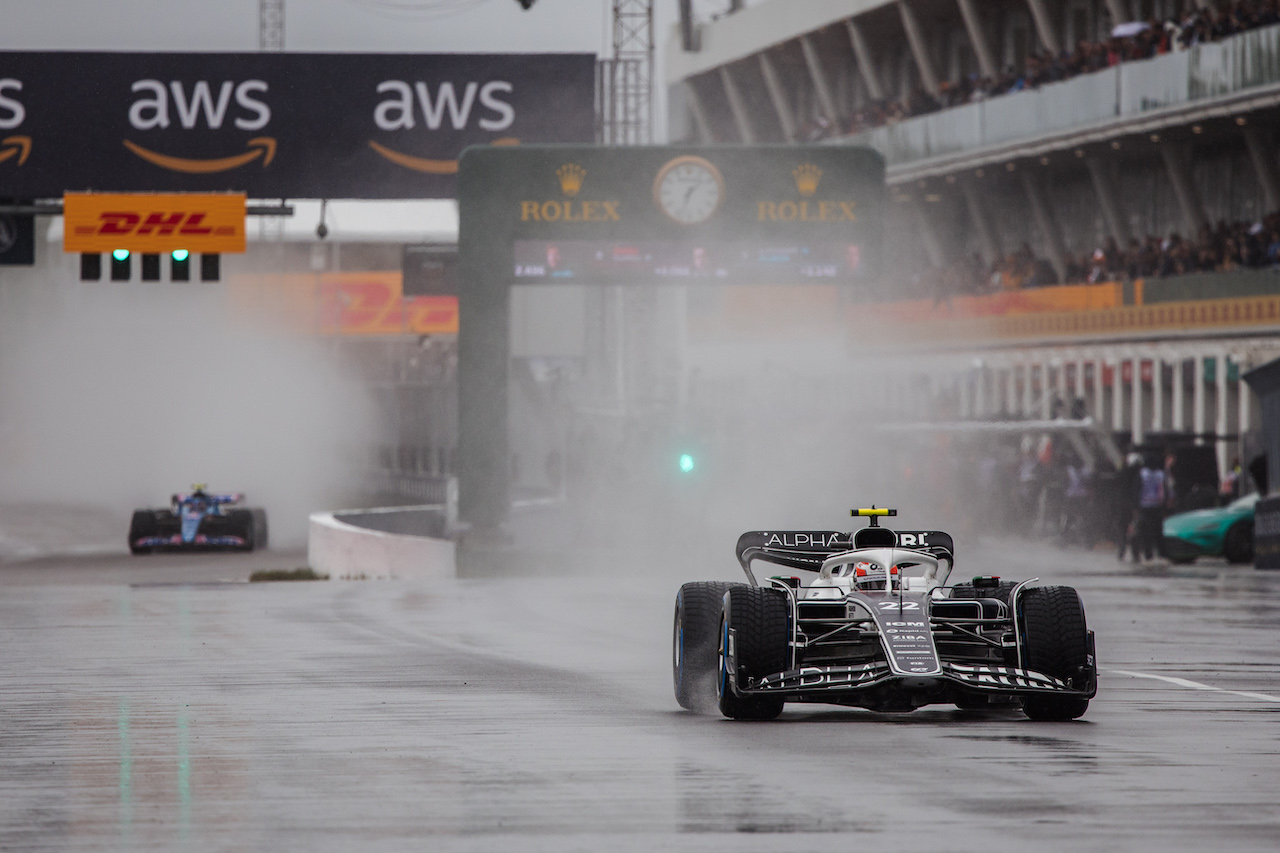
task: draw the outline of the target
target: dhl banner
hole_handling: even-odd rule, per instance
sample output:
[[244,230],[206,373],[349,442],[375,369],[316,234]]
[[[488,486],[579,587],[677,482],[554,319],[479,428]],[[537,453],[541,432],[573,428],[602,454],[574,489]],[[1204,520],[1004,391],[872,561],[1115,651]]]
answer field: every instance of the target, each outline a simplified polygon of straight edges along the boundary
[[401,272],[247,275],[230,277],[229,288],[233,309],[239,313],[283,325],[296,331],[318,334],[363,336],[456,334],[458,330],[458,299],[451,296],[403,296]]
[[202,253],[243,253],[246,248],[246,196],[242,194],[109,194],[69,193],[64,196],[64,251],[98,253],[124,249],[138,253],[165,253],[180,249]]

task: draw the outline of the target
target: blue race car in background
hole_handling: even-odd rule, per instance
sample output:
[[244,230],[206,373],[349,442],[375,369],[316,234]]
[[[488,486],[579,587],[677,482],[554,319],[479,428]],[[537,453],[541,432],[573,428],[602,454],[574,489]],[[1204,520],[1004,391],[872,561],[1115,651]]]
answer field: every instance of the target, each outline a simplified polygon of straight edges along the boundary
[[1174,563],[1188,563],[1201,556],[1222,556],[1232,563],[1248,563],[1253,561],[1254,554],[1253,541],[1255,508],[1259,495],[1255,493],[1238,499],[1224,506],[1190,511],[1170,516],[1164,520],[1161,554]]
[[134,511],[130,525],[129,547],[132,554],[144,554],[159,550],[203,550],[226,549],[248,551],[267,547],[268,533],[265,509],[235,506],[244,498],[242,494],[214,494],[206,492],[202,484],[197,484],[189,494],[173,494],[169,508],[139,509]]

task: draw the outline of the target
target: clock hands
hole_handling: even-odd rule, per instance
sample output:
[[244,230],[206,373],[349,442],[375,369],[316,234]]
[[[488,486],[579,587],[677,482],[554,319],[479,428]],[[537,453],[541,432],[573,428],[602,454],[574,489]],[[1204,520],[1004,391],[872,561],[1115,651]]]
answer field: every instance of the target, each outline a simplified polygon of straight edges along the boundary
[[681,206],[683,210],[687,210],[693,193],[698,189],[699,184],[695,182],[690,184],[686,192]]
[[675,221],[686,224],[698,223],[707,220],[718,206],[723,190],[723,182],[714,165],[698,157],[686,156],[673,159],[661,170],[654,187],[655,200],[660,208]]

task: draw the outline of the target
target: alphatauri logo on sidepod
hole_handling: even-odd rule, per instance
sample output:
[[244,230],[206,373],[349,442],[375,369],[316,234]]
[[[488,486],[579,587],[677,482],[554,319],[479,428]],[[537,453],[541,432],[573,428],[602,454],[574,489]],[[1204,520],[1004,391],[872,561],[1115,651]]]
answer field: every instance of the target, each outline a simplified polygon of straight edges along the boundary
[[[454,131],[467,130],[473,118],[480,131],[500,132],[509,128],[515,120],[515,108],[503,98],[514,92],[514,86],[508,81],[468,82],[459,90],[452,82],[441,82],[433,88],[423,81],[386,80],[377,85],[376,92],[382,98],[373,111],[374,124],[381,131],[413,130],[420,125],[430,132],[442,129],[446,120]],[[406,153],[370,139],[368,146],[381,157],[404,168],[430,174],[457,174],[458,158],[440,159]],[[519,144],[516,137],[499,137],[488,144],[506,146]]]
[[[260,98],[268,92],[268,84],[263,80],[221,81],[216,92],[207,80],[200,80],[189,86],[180,80],[168,81],[145,79],[133,82],[131,90],[136,96],[128,111],[129,124],[137,130],[167,129],[175,125],[184,130],[204,129],[218,130],[228,123],[240,131],[258,131],[266,127],[271,119],[270,106]],[[258,160],[264,169],[274,160],[277,144],[274,137],[260,136],[248,139],[246,151],[207,158],[194,158],[152,150],[128,139],[123,140],[123,145],[136,156],[161,168],[189,174],[206,174],[232,170]]]

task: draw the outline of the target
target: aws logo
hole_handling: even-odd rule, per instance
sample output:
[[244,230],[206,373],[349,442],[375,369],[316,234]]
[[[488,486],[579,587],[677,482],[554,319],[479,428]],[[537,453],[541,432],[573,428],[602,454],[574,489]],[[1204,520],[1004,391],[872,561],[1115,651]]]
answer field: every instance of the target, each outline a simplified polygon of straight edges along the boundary
[[[433,92],[427,82],[419,81],[387,80],[377,84],[376,93],[385,97],[373,109],[374,124],[382,131],[414,130],[420,124],[430,131],[440,130],[447,122],[454,131],[466,130],[473,117],[481,131],[498,132],[511,128],[516,116],[514,107],[504,98],[514,91],[514,85],[508,81],[468,82],[462,87],[461,94],[451,81],[439,83]],[[402,152],[370,139],[367,144],[378,155],[399,166],[427,174],[457,174],[458,159],[434,159]],[[513,137],[500,137],[490,143],[496,145],[517,145],[519,140]]]
[[21,166],[26,162],[31,150],[31,138],[27,136],[20,136],[14,135],[0,140],[0,164],[17,156],[16,165]]
[[[265,128],[271,120],[271,107],[260,98],[270,89],[264,80],[221,81],[216,94],[208,81],[200,80],[189,88],[181,81],[169,81],[168,85],[159,80],[145,79],[133,82],[130,90],[137,95],[128,109],[129,124],[137,130],[169,129],[175,123],[184,130],[192,130],[202,126],[209,130],[220,130],[227,121],[240,131],[256,131]],[[274,159],[277,143],[273,137],[261,136],[250,139],[245,152],[210,158],[190,158],[154,151],[126,138],[122,144],[132,153],[144,160],[167,170],[191,174],[206,174],[228,171],[258,160],[265,169]]]
[[248,141],[247,146],[249,150],[244,153],[225,157],[204,159],[183,158],[164,154],[147,149],[128,140],[123,141],[124,146],[142,159],[169,170],[191,174],[205,174],[229,171],[261,158],[264,169],[274,158],[277,144],[275,139],[270,137],[257,137]]
[[578,164],[568,163],[559,167],[555,172],[562,193],[567,199],[541,201],[531,200],[521,201],[521,221],[548,222],[607,222],[620,220],[619,207],[621,202],[616,200],[600,201],[575,199],[582,190],[588,171]]
[[22,91],[23,85],[20,80],[13,78],[0,78],[0,130],[12,130],[20,126],[25,120],[25,108],[22,102],[11,96],[6,94],[6,92],[16,93]]
[[814,164],[804,163],[793,169],[791,175],[795,183],[797,192],[802,198],[798,201],[758,201],[757,222],[857,222],[855,201],[825,201],[811,200],[818,190],[822,176],[822,170]]
[[[20,92],[23,86],[21,81],[14,78],[2,78],[0,82],[0,130],[10,130],[18,128],[25,120],[25,108],[21,101],[6,94]],[[0,140],[0,163],[16,158],[15,166],[23,166],[31,153],[32,142],[30,136],[20,135],[11,135]]]

